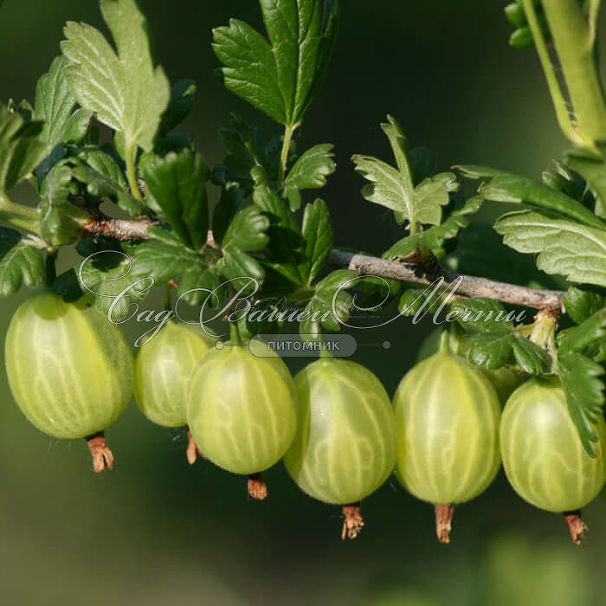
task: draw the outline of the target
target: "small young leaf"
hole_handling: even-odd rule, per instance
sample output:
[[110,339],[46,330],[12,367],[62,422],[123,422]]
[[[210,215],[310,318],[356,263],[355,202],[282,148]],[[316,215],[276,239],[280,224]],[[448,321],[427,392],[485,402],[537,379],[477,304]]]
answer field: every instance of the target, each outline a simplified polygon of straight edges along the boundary
[[44,123],[40,121],[32,121],[30,109],[22,105],[16,108],[0,105],[0,191],[7,191],[27,177],[43,159],[47,150],[47,145],[41,138]]
[[305,254],[307,259],[305,263],[302,272],[305,277],[308,284],[310,284],[318,274],[326,261],[333,245],[333,236],[332,223],[330,213],[326,205],[321,199],[317,199],[314,203],[306,206],[303,218],[302,235],[305,242]]
[[410,253],[421,243],[438,259],[442,257],[448,252],[446,246],[448,241],[457,237],[461,229],[467,227],[469,223],[468,216],[476,213],[480,210],[483,200],[480,196],[475,196],[466,201],[463,206],[452,211],[440,225],[431,226],[418,235],[407,236],[395,244],[383,254],[383,258],[388,259],[405,256]]
[[5,297],[18,291],[21,286],[32,288],[39,286],[44,281],[44,262],[39,250],[17,231],[11,229],[0,227],[0,297]]
[[327,182],[327,177],[334,173],[336,166],[334,160],[333,145],[329,144],[315,146],[301,155],[290,171],[285,180],[284,185],[284,195],[289,199],[291,211],[295,212],[300,208],[301,204],[300,190],[317,189],[324,187]]
[[301,270],[301,264],[305,262],[304,242],[297,224],[285,201],[280,198],[276,193],[267,186],[263,185],[255,188],[252,201],[269,216],[270,226],[267,232],[270,239],[265,262],[268,267],[291,283],[293,288],[305,285],[306,281]]
[[515,332],[514,327],[501,304],[489,299],[475,298],[468,301],[456,300],[451,304],[451,310],[458,310],[457,322],[470,333],[465,338],[464,346],[468,359],[474,364],[494,371],[506,364],[515,362],[526,374],[538,375],[547,371],[549,366],[549,359],[546,352],[523,336]]
[[341,322],[347,322],[350,316],[350,311],[353,301],[352,297],[345,288],[357,275],[356,271],[346,270],[337,270],[330,274],[316,285],[315,290],[305,309],[309,316],[314,316],[300,323],[300,333],[308,340],[313,340],[319,337],[323,330],[334,332],[341,331]]
[[603,158],[598,158],[576,151],[568,153],[566,161],[567,165],[582,176],[588,184],[596,199],[595,212],[601,218],[606,218],[606,165]]
[[145,19],[134,0],[101,0],[100,4],[104,19],[113,35],[116,51],[99,31],[88,25],[68,21],[64,31],[66,38],[60,46],[70,65],[64,70],[72,93],[83,108],[94,111],[100,121],[123,135],[126,149],[132,149],[135,144],[146,150],[151,149],[163,114],[170,102],[170,86],[162,68],[154,66],[151,54],[149,34]]
[[52,63],[48,73],[44,74],[39,80],[36,87],[35,114],[37,118],[45,122],[41,137],[51,148],[60,143],[78,142],[85,136],[92,116],[92,112],[81,108],[76,110],[76,99],[69,89],[65,76],[65,71],[69,64],[65,57],[56,57]]
[[602,286],[606,286],[606,229],[598,229],[563,218],[555,218],[534,211],[522,211],[507,214],[501,217],[494,226],[496,232],[504,236],[504,243],[519,252],[526,253],[539,253],[537,260],[538,268],[550,274],[561,274],[571,281]]
[[86,185],[86,190],[98,205],[99,198],[108,198],[115,202],[119,207],[133,215],[143,214],[143,207],[138,201],[134,199],[127,185],[122,168],[112,156],[99,149],[87,149],[79,156],[71,160],[73,167],[73,173],[76,179]]
[[151,240],[137,245],[131,253],[134,269],[138,276],[153,277],[155,286],[164,284],[186,271],[191,266],[201,261],[200,257],[182,247],[173,246],[165,243]]
[[185,120],[185,119],[192,111],[194,103],[194,97],[197,91],[196,83],[192,80],[179,80],[171,87],[171,96],[169,104],[162,116],[157,135],[161,137],[165,137]]
[[202,157],[188,150],[184,150],[178,154],[173,152],[162,158],[155,157],[145,164],[143,172],[149,193],[148,204],[159,214],[166,217],[177,234],[186,245],[194,249],[199,249],[206,243],[209,224],[207,195],[206,190],[207,170]]
[[70,199],[77,191],[77,187],[72,181],[73,175],[71,167],[66,163],[58,163],[50,172],[43,183],[41,191],[41,213],[40,234],[47,243],[52,246],[64,246],[72,244],[78,240],[82,225],[89,217],[87,212],[73,204]]
[[197,264],[189,268],[179,281],[177,296],[182,297],[185,302],[194,307],[199,306],[208,299],[208,304],[211,307],[221,303],[208,295],[220,286],[220,282],[216,272],[202,264]]
[[408,289],[403,292],[398,303],[398,309],[401,315],[405,317],[413,317],[422,310],[424,313],[433,314],[438,310],[444,299],[441,293],[435,293],[431,288],[427,290],[421,289]]
[[231,182],[225,184],[222,190],[221,196],[213,212],[212,223],[213,234],[216,241],[221,242],[229,226],[240,206],[244,197],[244,192],[237,183]]
[[234,247],[223,250],[223,256],[217,264],[217,268],[223,277],[228,280],[233,280],[232,285],[236,290],[243,288],[250,285],[251,279],[260,286],[263,282],[265,274],[262,266],[256,259]]
[[221,242],[221,246],[228,249],[234,247],[244,252],[253,252],[258,251],[266,247],[269,242],[269,238],[265,233],[268,229],[270,225],[270,219],[260,209],[255,206],[249,206],[236,214],[229,226]]
[[426,224],[439,225],[442,218],[442,207],[449,203],[451,192],[457,191],[458,185],[455,175],[451,173],[440,174],[424,180],[415,187],[412,177],[408,157],[407,142],[404,132],[393,118],[389,117],[389,123],[381,125],[389,139],[397,165],[397,169],[376,158],[357,154],[352,158],[358,173],[371,183],[362,188],[362,196],[369,201],[386,207],[405,218],[413,225]]
[[558,353],[565,353],[569,351],[580,353],[587,353],[594,349],[597,344],[606,342],[606,309],[600,309],[578,326],[567,331],[565,337],[559,340]]

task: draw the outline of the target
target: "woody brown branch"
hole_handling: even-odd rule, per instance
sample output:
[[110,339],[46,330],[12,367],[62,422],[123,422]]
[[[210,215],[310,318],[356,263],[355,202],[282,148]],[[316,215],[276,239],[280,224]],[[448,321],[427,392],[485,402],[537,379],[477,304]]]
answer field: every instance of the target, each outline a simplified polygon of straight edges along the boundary
[[[562,291],[535,289],[452,272],[438,266],[432,268],[431,272],[426,271],[418,264],[396,262],[337,249],[333,249],[330,254],[329,261],[332,265],[353,270],[360,275],[368,275],[425,285],[431,284],[438,278],[443,278],[443,288],[447,289],[457,283],[456,294],[465,297],[484,297],[505,303],[540,309],[561,311],[563,307],[563,299],[566,293]],[[146,239],[150,237],[148,230],[154,223],[144,220],[139,221],[107,218],[91,218],[83,228],[87,233],[121,240]],[[206,242],[210,247],[217,247],[211,231]]]

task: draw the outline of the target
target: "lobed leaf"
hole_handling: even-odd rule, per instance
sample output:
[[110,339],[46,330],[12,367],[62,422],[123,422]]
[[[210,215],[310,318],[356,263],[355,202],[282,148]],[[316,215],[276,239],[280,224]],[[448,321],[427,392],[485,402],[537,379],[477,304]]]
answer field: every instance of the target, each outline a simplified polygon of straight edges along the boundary
[[329,144],[315,146],[301,155],[289,172],[284,183],[284,195],[289,199],[291,211],[295,212],[301,207],[301,190],[316,189],[324,187],[327,182],[327,177],[334,173],[336,169],[336,164],[334,160],[333,145]]
[[155,157],[145,163],[143,174],[148,190],[148,203],[154,211],[168,220],[175,232],[185,245],[193,249],[199,249],[206,243],[209,224],[207,192],[206,193],[207,171],[203,157],[188,150],[177,153],[171,152],[163,158]]
[[532,211],[522,211],[507,214],[500,218],[494,226],[495,230],[504,237],[504,243],[519,252],[526,253],[538,253],[537,264],[538,268],[550,274],[561,274],[571,281],[602,286],[606,286],[606,230],[592,227],[563,218],[558,218]]
[[231,20],[229,26],[219,27],[213,31],[213,49],[224,67],[220,70],[226,87],[278,122],[292,128],[299,125],[312,102],[323,79],[335,39],[337,8],[337,0],[259,0],[269,41],[247,24],[238,20]]
[[40,285],[44,279],[44,262],[39,250],[25,237],[17,231],[8,228],[0,227],[0,297],[6,297],[17,292],[22,286],[34,288]]
[[442,218],[442,207],[450,202],[450,193],[459,189],[454,173],[444,173],[425,179],[415,187],[411,170],[406,137],[400,126],[392,117],[388,116],[389,122],[381,126],[388,137],[396,160],[397,168],[371,156],[356,155],[352,158],[357,172],[369,182],[362,190],[363,197],[369,201],[391,209],[400,220],[407,219],[411,225],[427,224],[440,225]]
[[112,34],[116,51],[97,29],[83,23],[68,22],[64,31],[66,38],[60,46],[69,63],[65,75],[72,93],[82,107],[94,112],[100,121],[111,128],[122,133],[127,149],[137,145],[146,150],[151,150],[163,114],[170,102],[170,86],[162,68],[154,66],[146,21],[134,0],[100,0],[101,8],[104,19]]
[[84,108],[76,109],[77,102],[68,85],[65,74],[69,64],[65,57],[60,56],[54,59],[48,72],[39,79],[36,87],[35,108],[36,118],[45,122],[41,137],[51,148],[60,143],[78,142],[85,136],[92,116],[92,112]]
[[17,107],[8,107],[0,104],[0,191],[7,191],[25,179],[38,165],[46,155],[47,145],[41,137],[44,125],[41,121],[32,120],[30,108],[23,104]]
[[221,246],[226,249],[237,248],[244,252],[253,252],[258,251],[266,247],[269,242],[269,238],[266,233],[270,225],[270,219],[257,206],[249,206],[236,214],[230,224],[221,242]]
[[302,235],[305,242],[305,251],[306,260],[301,271],[307,284],[311,284],[322,268],[326,261],[333,246],[333,234],[332,223],[330,213],[325,203],[321,199],[317,199],[313,204],[308,204],[305,209],[303,218],[302,231]]

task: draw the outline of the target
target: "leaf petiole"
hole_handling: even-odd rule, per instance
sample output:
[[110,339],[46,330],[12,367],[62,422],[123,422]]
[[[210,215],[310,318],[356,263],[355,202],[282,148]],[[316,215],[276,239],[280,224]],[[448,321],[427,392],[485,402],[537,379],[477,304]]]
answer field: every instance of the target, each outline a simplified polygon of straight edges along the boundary
[[139,187],[136,166],[136,156],[137,148],[135,144],[131,143],[127,143],[125,147],[127,179],[132,196],[140,203],[144,204],[143,196]]
[[284,133],[283,142],[280,159],[280,163],[278,181],[278,187],[280,188],[283,186],[288,166],[288,159],[293,136],[298,126],[298,125],[291,126],[286,124]]

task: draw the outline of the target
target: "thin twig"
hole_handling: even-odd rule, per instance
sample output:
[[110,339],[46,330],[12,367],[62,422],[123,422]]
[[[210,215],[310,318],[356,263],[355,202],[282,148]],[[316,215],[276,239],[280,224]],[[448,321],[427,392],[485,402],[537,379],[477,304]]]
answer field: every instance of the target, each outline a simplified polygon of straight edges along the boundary
[[145,220],[126,220],[102,217],[91,217],[82,227],[83,231],[87,232],[96,236],[100,236],[117,239],[123,241],[137,239],[146,239],[151,238],[148,229],[155,223]]
[[437,272],[430,275],[423,271],[419,265],[395,262],[336,249],[332,249],[329,260],[333,265],[350,269],[355,271],[360,275],[374,276],[427,285],[433,283],[439,277],[444,279],[443,285],[446,289],[459,279],[460,283],[456,289],[456,294],[469,297],[485,297],[505,303],[514,304],[539,309],[561,309],[563,298],[566,293],[561,291],[533,289],[477,277],[459,274],[439,268]]
[[[417,264],[395,262],[333,248],[328,261],[334,266],[346,268],[356,271],[360,275],[367,275],[426,285],[434,283],[437,278],[443,278],[443,287],[448,288],[457,282],[456,295],[468,297],[485,297],[505,303],[519,305],[536,309],[561,310],[563,305],[564,291],[535,289],[452,272],[439,267],[433,268],[430,273]],[[139,221],[103,218],[89,220],[83,230],[95,235],[115,238],[120,240],[141,239],[149,238],[148,228],[154,223],[144,220]],[[216,246],[211,231],[206,242],[210,246]]]

